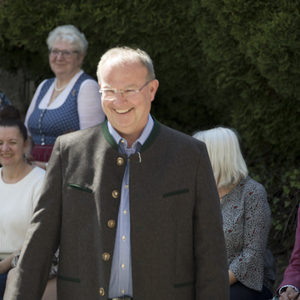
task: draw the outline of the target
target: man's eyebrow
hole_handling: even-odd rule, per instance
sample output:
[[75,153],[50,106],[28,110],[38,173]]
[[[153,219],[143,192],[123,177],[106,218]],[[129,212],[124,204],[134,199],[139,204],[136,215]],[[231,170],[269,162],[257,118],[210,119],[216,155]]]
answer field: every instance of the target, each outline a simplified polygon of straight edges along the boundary
[[[135,84],[130,84],[126,86],[121,89],[124,90],[130,88],[135,88],[139,87]],[[100,88],[104,89],[102,88],[109,89],[117,90],[117,89],[109,85],[104,85],[104,86]]]
[[122,89],[135,88],[139,87],[135,84],[131,84],[127,86]]
[[105,85],[100,87],[102,88],[100,89],[107,88],[114,89],[109,85]]

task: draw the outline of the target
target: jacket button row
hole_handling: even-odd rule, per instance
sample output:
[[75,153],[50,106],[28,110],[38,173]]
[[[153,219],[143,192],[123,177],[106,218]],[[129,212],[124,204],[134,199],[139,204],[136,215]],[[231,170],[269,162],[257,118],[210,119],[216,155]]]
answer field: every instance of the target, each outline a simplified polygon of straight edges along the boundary
[[122,157],[118,157],[117,159],[117,163],[120,167],[121,166],[124,164],[124,159]]
[[114,198],[118,198],[119,196],[119,191],[118,190],[114,190],[112,193],[112,195]]
[[99,290],[100,296],[104,296],[105,295],[105,291],[104,288],[101,287]]
[[104,261],[108,261],[110,258],[110,254],[106,252],[102,254],[102,258]]
[[116,223],[115,222],[114,220],[110,220],[108,221],[108,225],[110,228],[114,228]]

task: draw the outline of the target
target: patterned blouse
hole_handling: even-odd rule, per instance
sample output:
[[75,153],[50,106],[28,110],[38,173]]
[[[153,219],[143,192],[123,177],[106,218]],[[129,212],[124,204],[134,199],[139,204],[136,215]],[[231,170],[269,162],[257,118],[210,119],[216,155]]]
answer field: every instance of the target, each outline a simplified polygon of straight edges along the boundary
[[227,249],[228,267],[240,282],[249,288],[258,291],[262,290],[264,284],[272,293],[275,276],[275,261],[271,252],[267,246],[271,220],[271,214],[267,199],[267,195],[263,186],[252,179],[249,176],[245,179],[241,179],[237,185],[227,194],[223,198],[221,204],[221,208],[223,219],[223,228]]

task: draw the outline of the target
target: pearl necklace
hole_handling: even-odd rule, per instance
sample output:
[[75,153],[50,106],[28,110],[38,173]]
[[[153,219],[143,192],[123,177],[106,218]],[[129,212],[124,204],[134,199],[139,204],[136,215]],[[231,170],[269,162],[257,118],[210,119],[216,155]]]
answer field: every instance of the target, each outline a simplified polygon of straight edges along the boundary
[[64,86],[60,88],[57,88],[56,83],[57,85],[57,81],[56,80],[54,89],[58,92],[62,91],[68,84],[67,84]]

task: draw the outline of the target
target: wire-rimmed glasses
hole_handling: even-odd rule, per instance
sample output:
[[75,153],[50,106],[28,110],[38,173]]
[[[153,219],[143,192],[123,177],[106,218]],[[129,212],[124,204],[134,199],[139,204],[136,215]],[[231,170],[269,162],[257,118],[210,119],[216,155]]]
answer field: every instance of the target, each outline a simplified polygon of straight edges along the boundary
[[133,99],[137,97],[139,92],[153,80],[151,80],[149,81],[139,89],[131,89],[119,90],[108,88],[100,89],[100,91],[99,91],[103,99],[111,100],[115,100],[117,97],[117,93],[121,93],[123,97],[124,98],[129,99]]
[[71,57],[73,53],[77,53],[78,51],[62,50],[54,49],[50,49],[49,52],[50,56],[55,57],[56,57],[61,53],[64,59],[68,59],[71,58]]

